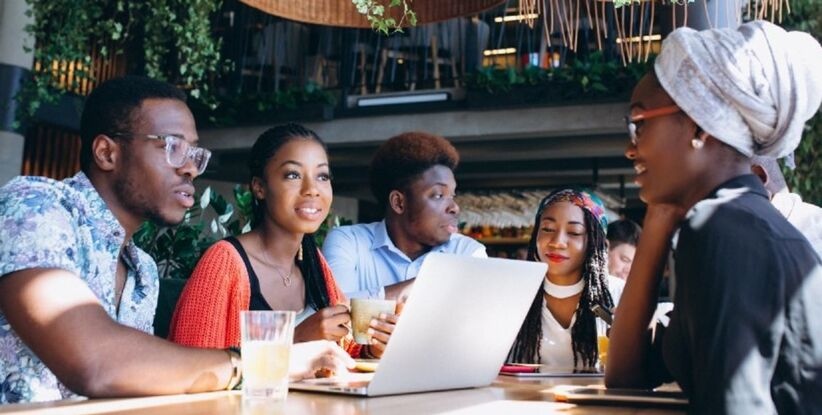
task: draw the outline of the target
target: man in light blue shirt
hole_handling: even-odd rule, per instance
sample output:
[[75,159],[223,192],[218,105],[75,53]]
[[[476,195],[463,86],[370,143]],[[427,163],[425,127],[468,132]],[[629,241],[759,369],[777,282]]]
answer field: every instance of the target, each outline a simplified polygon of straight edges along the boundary
[[425,133],[414,132],[401,134],[385,142],[377,151],[371,164],[371,187],[375,196],[385,209],[385,219],[379,222],[334,228],[328,235],[322,249],[340,287],[349,298],[378,298],[397,299],[403,297],[413,282],[426,255],[430,252],[441,252],[486,257],[485,247],[474,239],[457,233],[459,208],[454,199],[456,183],[453,173],[460,159],[456,150],[445,138]]

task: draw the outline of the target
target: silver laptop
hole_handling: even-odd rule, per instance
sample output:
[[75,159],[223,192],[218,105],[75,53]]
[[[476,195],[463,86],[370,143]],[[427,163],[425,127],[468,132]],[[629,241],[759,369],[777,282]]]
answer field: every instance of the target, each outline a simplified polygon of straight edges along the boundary
[[356,380],[339,381],[332,379],[320,379],[297,382],[290,385],[291,390],[306,390],[366,396],[375,396],[487,386],[494,380],[504,362],[546,272],[547,265],[543,263],[491,258],[477,258],[432,252],[424,259],[411,294],[375,373]]

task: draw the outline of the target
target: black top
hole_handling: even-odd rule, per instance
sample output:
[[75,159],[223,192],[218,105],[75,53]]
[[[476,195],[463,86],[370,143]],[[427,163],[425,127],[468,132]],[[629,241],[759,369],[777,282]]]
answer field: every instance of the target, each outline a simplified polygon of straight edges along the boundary
[[249,257],[239,241],[234,237],[229,237],[224,239],[233,245],[242,258],[248,273],[250,286],[250,297],[249,310],[272,310],[272,308],[266,301],[261,292],[259,280],[250,262]]
[[822,270],[820,260],[807,240],[770,203],[766,192],[757,176],[744,175],[725,182],[708,197],[695,205],[680,228],[674,253],[677,284],[670,324],[656,340],[650,366],[658,382],[675,379],[690,398],[692,413],[822,413]]

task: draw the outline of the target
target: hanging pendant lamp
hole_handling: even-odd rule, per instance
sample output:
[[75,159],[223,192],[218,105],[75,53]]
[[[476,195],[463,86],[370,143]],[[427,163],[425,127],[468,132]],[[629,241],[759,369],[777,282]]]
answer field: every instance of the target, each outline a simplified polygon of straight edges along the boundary
[[[697,5],[694,0],[519,0],[519,14],[528,17],[521,21],[533,28],[536,19],[543,19],[544,34],[547,44],[551,45],[551,34],[559,32],[561,44],[571,50],[576,50],[582,17],[588,20],[600,50],[609,33],[606,15],[612,15],[617,44],[623,63],[647,60],[652,50],[652,41],[660,37],[653,33],[655,20],[668,17],[674,23],[670,26],[687,25],[689,8],[700,7],[704,9],[704,14],[717,16],[721,11],[730,16],[735,16],[737,24],[741,24],[744,16],[745,20],[762,19],[781,22],[784,16],[790,13],[790,0],[714,0],[710,6],[705,0],[700,0]],[[660,13],[659,6],[667,6],[667,13]],[[707,21],[713,27],[716,22]]]
[[[362,28],[371,28],[370,24],[364,15],[359,13],[351,0],[239,0],[243,3],[267,13],[288,19],[307,23],[339,27]],[[409,5],[417,15],[418,24],[432,23],[457,17],[472,15],[502,4],[505,0],[407,0]],[[401,16],[402,7],[386,8],[386,12],[399,21]],[[390,1],[383,2],[387,5]]]

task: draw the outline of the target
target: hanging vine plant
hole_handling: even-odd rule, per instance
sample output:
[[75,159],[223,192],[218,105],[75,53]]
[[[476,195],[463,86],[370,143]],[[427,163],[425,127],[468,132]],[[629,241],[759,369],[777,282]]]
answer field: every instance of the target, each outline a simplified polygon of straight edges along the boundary
[[[405,23],[411,26],[416,26],[417,22],[417,15],[409,6],[410,0],[389,0],[387,7],[382,4],[385,3],[377,0],[352,0],[359,13],[364,15],[371,25],[371,28],[386,35],[396,32],[402,32],[402,28]],[[395,7],[402,7],[400,19],[398,20],[391,16],[390,9]]]
[[213,105],[208,83],[209,76],[224,69],[227,65],[220,60],[220,41],[211,35],[211,15],[220,8],[220,0],[148,0],[139,2],[124,0],[26,0],[29,7],[26,13],[34,21],[24,29],[35,44],[25,44],[26,51],[33,52],[35,62],[30,80],[24,85],[18,98],[23,104],[18,119],[31,117],[43,103],[55,103],[64,92],[82,92],[81,86],[95,80],[91,71],[94,51],[104,58],[114,54],[122,54],[128,45],[131,60],[142,63],[142,67],[134,67],[132,71],[176,84],[184,89],[194,98]]
[[211,16],[220,6],[220,0],[151,0],[145,2],[143,9],[145,16],[143,23],[145,28],[144,46],[146,74],[153,78],[166,80],[179,85],[189,91],[190,95],[196,99],[204,100],[213,106],[214,102],[209,90],[207,82],[209,75],[227,68],[228,63],[220,62],[220,50],[221,40],[213,38],[210,24]]

